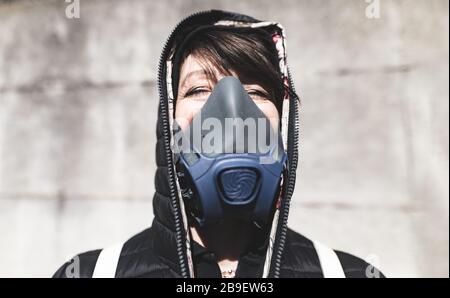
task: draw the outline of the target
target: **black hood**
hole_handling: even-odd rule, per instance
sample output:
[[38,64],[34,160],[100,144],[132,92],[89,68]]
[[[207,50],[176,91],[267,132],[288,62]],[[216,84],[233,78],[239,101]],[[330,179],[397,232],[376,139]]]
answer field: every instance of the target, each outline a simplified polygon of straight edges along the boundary
[[281,257],[284,248],[287,230],[287,221],[289,209],[289,204],[294,188],[297,163],[298,131],[298,118],[299,100],[295,92],[286,64],[284,32],[281,26],[274,22],[263,22],[248,16],[234,13],[216,10],[195,13],[181,21],[172,32],[164,46],[159,62],[158,77],[159,103],[158,113],[156,155],[157,169],[155,176],[155,193],[153,201],[153,207],[155,218],[154,224],[160,228],[171,232],[166,244],[162,249],[172,250],[170,254],[173,255],[174,269],[178,269],[182,276],[187,277],[192,276],[192,268],[190,268],[190,242],[187,230],[187,221],[175,171],[172,147],[173,138],[172,129],[174,104],[172,84],[172,75],[174,50],[191,31],[201,26],[209,26],[218,25],[222,26],[258,28],[268,30],[274,34],[274,41],[279,52],[281,75],[286,86],[287,95],[284,101],[282,117],[284,126],[282,122],[282,134],[288,156],[288,165],[282,188],[282,198],[278,205],[278,211],[275,216],[273,222],[270,245],[266,258],[266,276],[275,277],[279,275]]

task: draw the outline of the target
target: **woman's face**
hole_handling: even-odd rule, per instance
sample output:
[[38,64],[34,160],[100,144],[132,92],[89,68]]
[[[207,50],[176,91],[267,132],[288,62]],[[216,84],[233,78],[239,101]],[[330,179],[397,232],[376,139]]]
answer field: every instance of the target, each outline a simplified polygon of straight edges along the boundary
[[[180,70],[178,94],[177,95],[175,119],[182,129],[185,129],[191,122],[196,113],[202,108],[218,81],[227,75],[221,73],[216,69],[213,68],[215,79],[208,76],[200,60],[193,55],[189,55],[184,61]],[[278,128],[279,118],[277,109],[271,100],[269,90],[264,89],[261,85],[252,82],[243,78],[239,78],[245,89],[254,102],[270,121],[271,124],[276,132]],[[238,78],[237,74],[231,71],[232,75]]]

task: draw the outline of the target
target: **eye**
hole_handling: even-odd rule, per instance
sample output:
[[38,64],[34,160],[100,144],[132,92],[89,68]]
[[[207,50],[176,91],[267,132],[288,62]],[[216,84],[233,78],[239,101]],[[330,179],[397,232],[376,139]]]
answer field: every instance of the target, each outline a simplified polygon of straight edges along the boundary
[[250,89],[252,90],[248,90],[247,92],[253,100],[258,101],[265,101],[270,99],[270,97],[268,93],[264,91],[256,89]]
[[203,98],[208,95],[211,91],[210,92],[209,88],[203,87],[195,87],[188,90],[183,97],[185,98],[189,98],[198,99]]

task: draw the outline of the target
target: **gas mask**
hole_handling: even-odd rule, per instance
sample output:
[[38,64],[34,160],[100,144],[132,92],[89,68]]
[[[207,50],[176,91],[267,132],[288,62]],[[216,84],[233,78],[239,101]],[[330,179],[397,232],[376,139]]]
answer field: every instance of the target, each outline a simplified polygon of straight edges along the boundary
[[280,189],[280,182],[286,160],[286,156],[280,134],[272,128],[269,120],[253,101],[237,78],[229,76],[220,80],[212,91],[205,104],[185,129],[181,130],[178,123],[174,122],[174,143],[175,161],[180,190],[188,212],[200,226],[210,223],[217,223],[226,219],[239,219],[252,222],[261,227],[267,223],[273,213]]

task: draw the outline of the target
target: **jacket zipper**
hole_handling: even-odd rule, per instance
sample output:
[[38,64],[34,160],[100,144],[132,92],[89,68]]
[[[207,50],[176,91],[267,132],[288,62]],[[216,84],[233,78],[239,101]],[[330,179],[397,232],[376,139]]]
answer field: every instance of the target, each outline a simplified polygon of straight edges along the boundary
[[274,251],[275,258],[272,263],[273,265],[273,277],[279,279],[281,267],[281,261],[285,245],[287,234],[287,224],[291,200],[295,186],[296,178],[296,172],[298,161],[298,146],[299,142],[298,138],[299,130],[299,99],[294,86],[289,68],[286,63],[288,79],[290,88],[290,98],[291,98],[289,107],[288,150],[288,159],[289,167],[287,183],[287,189],[285,197],[282,201],[281,211],[282,213],[278,223],[280,231],[278,238],[278,244],[276,240]]

